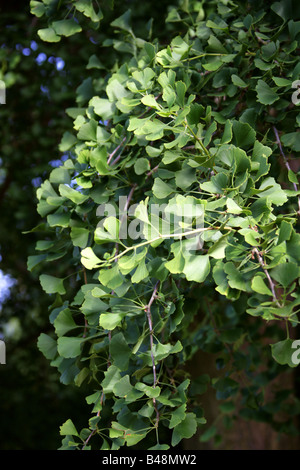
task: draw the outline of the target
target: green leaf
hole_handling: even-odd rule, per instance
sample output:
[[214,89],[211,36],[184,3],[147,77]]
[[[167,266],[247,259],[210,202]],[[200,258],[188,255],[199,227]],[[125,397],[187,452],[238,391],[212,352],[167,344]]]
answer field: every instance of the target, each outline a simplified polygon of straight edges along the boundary
[[242,122],[238,121],[234,121],[233,124],[233,130],[234,142],[237,147],[242,148],[246,148],[253,144],[255,144],[254,143],[256,139],[256,133],[254,129],[247,123]]
[[103,313],[100,315],[99,324],[101,326],[107,330],[113,330],[118,326],[119,326],[126,314],[122,313]]
[[56,33],[54,29],[55,28],[50,27],[48,28],[46,28],[38,30],[38,34],[40,38],[44,41],[49,42],[59,42],[61,38]]
[[140,391],[142,391],[150,398],[157,398],[160,394],[161,389],[158,386],[152,387],[140,382],[138,382],[135,386],[136,389]]
[[213,72],[219,69],[223,64],[224,63],[220,60],[211,60],[213,61],[203,64],[202,65],[203,68],[208,71]]
[[62,20],[56,21],[52,23],[52,26],[56,34],[60,36],[64,36],[68,37],[82,31],[82,29],[80,25],[73,19],[68,19],[66,20]]
[[[177,98],[176,100],[180,107],[183,108],[185,104],[185,94],[187,89],[186,84],[182,81],[177,81],[175,85],[176,90]],[[183,44],[185,44],[184,49],[184,53],[186,50],[186,43]]]
[[224,127],[224,131],[221,140],[221,144],[225,144],[229,143],[232,139],[233,136],[232,131],[232,121],[227,119]]
[[81,227],[73,227],[72,226],[70,235],[73,245],[81,248],[85,248],[88,242],[89,236],[89,230],[85,228]]
[[238,232],[244,236],[246,243],[247,243],[253,246],[257,246],[261,237],[261,236],[256,230],[249,228],[243,228],[245,229],[240,229]]
[[169,424],[169,428],[172,429],[184,420],[186,416],[186,404],[183,404],[175,410],[172,413],[171,419]]
[[258,197],[263,198],[267,197],[270,202],[278,206],[282,205],[288,200],[287,196],[280,186],[280,184],[276,183],[275,179],[272,177],[267,177],[262,183],[259,188],[259,190]]
[[126,341],[124,337],[123,333],[120,332],[112,336],[112,338],[110,342],[109,349],[113,362],[120,370],[126,370],[128,367],[130,357],[131,353],[131,350]]
[[135,174],[140,175],[150,170],[150,165],[148,159],[147,159],[143,157],[142,158],[138,158],[134,165]]
[[284,0],[280,0],[282,1],[272,2],[271,9],[279,16],[282,21],[286,21],[289,19],[293,18],[295,4],[292,2]]
[[[117,78],[112,78],[109,82],[106,88],[106,93],[108,97],[111,102],[117,102],[129,96],[131,96],[130,93],[124,86]],[[119,102],[117,106],[120,106]]]
[[[89,59],[89,61],[86,67],[89,70],[94,68],[97,69],[105,69],[105,67],[95,54],[92,54]],[[99,97],[94,97],[95,99],[99,98],[101,100]],[[106,99],[103,101],[107,101]]]
[[73,318],[71,310],[67,308],[62,310],[61,310],[58,315],[54,321],[54,325],[57,336],[62,336],[66,334],[68,332],[73,329],[77,326]]
[[107,242],[112,242],[117,243],[120,241],[119,238],[119,221],[116,217],[110,216],[105,218],[104,222],[97,226],[94,235],[95,242],[99,244]]
[[42,274],[39,278],[42,287],[45,292],[49,294],[56,293],[63,295],[67,292],[66,291],[63,284],[64,280],[50,275]]
[[270,87],[267,83],[260,79],[257,84],[256,89],[255,87],[257,94],[257,98],[259,102],[265,105],[270,105],[274,103],[275,101],[279,100],[279,97],[274,89]]
[[60,434],[63,435],[79,436],[78,432],[77,432],[76,428],[71,419],[69,419],[61,426],[60,427]]
[[210,181],[204,182],[205,183],[200,183],[200,187],[201,189],[210,193],[217,194],[223,194],[225,190],[228,183],[228,178],[226,174],[222,172],[216,175],[211,177]]
[[172,273],[174,274],[178,274],[183,272],[185,263],[185,259],[183,255],[181,250],[180,249],[173,259],[165,263],[165,267]]
[[116,19],[111,23],[111,26],[124,30],[128,32],[132,32],[132,29],[130,24],[131,20],[131,10],[129,9],[122,15]]
[[124,279],[120,272],[119,267],[116,263],[112,268],[108,269],[109,268],[100,270],[99,277],[99,282],[105,286],[112,288],[110,289],[115,289],[120,286],[124,283]]
[[271,291],[266,285],[262,277],[257,275],[257,276],[254,277],[251,283],[251,287],[254,291],[264,295],[272,296],[273,295]]
[[293,231],[293,227],[292,224],[284,220],[283,220],[280,226],[278,241],[278,244],[282,244],[281,243],[290,239]]
[[115,365],[111,365],[104,374],[105,376],[104,380],[102,382],[103,391],[106,395],[107,394],[113,393],[114,388],[117,383],[121,380],[121,375],[119,370]]
[[101,261],[95,254],[91,247],[85,247],[81,252],[81,262],[86,268],[90,270],[95,268],[99,266],[99,263],[101,263]]
[[283,135],[282,134],[281,141],[284,146],[293,150],[296,152],[299,152],[300,150],[300,132],[295,132],[287,133]]
[[289,240],[286,243],[286,248],[288,256],[289,256],[295,261],[299,263],[300,263],[300,252],[299,248],[300,244],[300,234],[293,231],[291,236]]
[[225,257],[225,250],[228,244],[228,235],[225,235],[221,237],[209,248],[208,253],[209,256],[215,259],[224,259]]
[[186,167],[181,170],[175,172],[175,179],[177,187],[182,188],[180,189],[185,190],[187,189],[196,181],[197,181],[195,169],[190,167]]
[[106,175],[110,173],[111,172],[111,168],[109,166],[107,162],[107,151],[105,147],[100,147],[98,146],[90,152],[90,156],[89,157],[91,166],[96,168],[97,172],[101,175]]
[[58,226],[59,227],[68,227],[70,222],[70,213],[54,213],[56,214],[51,214],[47,216],[47,220],[48,224],[52,227]]
[[285,78],[279,77],[275,77],[273,76],[272,78],[274,82],[277,86],[282,87],[290,86],[292,85],[292,81]]
[[135,133],[137,135],[144,135],[146,139],[146,140],[153,141],[161,139],[163,137],[165,128],[168,126],[159,120],[157,119],[149,120],[148,118],[140,130],[136,130]]
[[89,106],[93,106],[94,108],[95,113],[99,116],[103,118],[103,120],[108,120],[112,118],[116,110],[116,105],[112,102],[107,99],[98,97],[99,96],[94,96],[89,102]]
[[31,271],[43,261],[47,258],[47,255],[45,254],[41,254],[43,255],[33,255],[28,257],[27,262],[27,268],[30,272]]
[[288,170],[288,177],[289,181],[293,183],[298,184],[298,178],[296,174],[291,170]]
[[172,446],[176,446],[183,439],[189,439],[196,433],[197,427],[196,415],[193,413],[187,413],[185,419],[174,428],[172,436]]
[[[72,134],[70,132],[66,131],[63,135],[62,139],[59,145],[59,149],[61,152],[65,152],[69,150],[74,146],[77,141],[76,137]],[[60,168],[56,169],[59,170],[59,169]]]
[[165,344],[159,343],[155,344],[154,351],[154,355],[156,363],[157,362],[162,360],[171,354],[175,354],[181,351],[182,351],[183,347],[180,341],[178,341],[173,345],[169,343]]
[[155,95],[150,94],[148,95],[146,95],[141,98],[141,101],[144,105],[158,110],[162,108],[158,105],[158,104],[154,96]]
[[284,287],[288,287],[293,281],[299,277],[299,267],[296,263],[290,262],[286,263],[280,264],[270,271],[270,274],[273,279],[278,282]]
[[226,202],[227,208],[227,212],[233,214],[240,214],[243,210],[233,199],[229,198],[227,198]]
[[231,328],[228,330],[223,330],[220,334],[220,340],[226,343],[235,343],[239,340],[242,335],[243,331],[241,328]]
[[131,278],[132,282],[135,283],[139,283],[146,278],[147,278],[148,274],[149,274],[146,266],[145,259],[143,259],[139,264],[135,272]]
[[116,382],[113,388],[113,391],[116,396],[121,397],[125,397],[133,390],[133,386],[131,385],[129,376],[128,375],[124,375],[118,382]]
[[192,281],[200,283],[204,282],[210,271],[210,264],[209,255],[191,255],[184,253],[183,255],[185,259],[185,263],[183,271],[188,281]]
[[90,120],[89,122],[82,124],[77,135],[78,139],[86,141],[97,141],[97,122],[93,120]]
[[92,0],[76,0],[75,7],[77,10],[81,12],[86,16],[91,19],[91,21],[95,22],[95,23],[100,21],[103,17],[103,16],[102,12],[100,8],[98,8],[98,13],[95,11]]
[[167,444],[157,444],[154,446],[149,448],[149,450],[157,450],[162,451],[170,449],[170,446]]
[[59,192],[61,196],[71,200],[74,204],[81,204],[86,201],[89,197],[90,196],[85,195],[78,191],[66,185],[60,183],[59,188]]
[[248,86],[247,83],[246,83],[238,76],[234,74],[231,77],[231,79],[234,85],[239,87],[244,88]]
[[55,183],[62,184],[60,183],[69,184],[71,183],[71,179],[70,174],[68,169],[61,166],[62,167],[55,168],[50,174],[50,175],[49,179],[51,183]]
[[84,342],[84,338],[76,337],[60,337],[57,341],[57,348],[59,355],[65,358],[74,358],[80,356],[82,347],[82,343]]
[[40,1],[30,0],[30,10],[32,14],[38,17],[40,17],[44,15],[46,11],[46,6]]
[[38,338],[37,345],[38,348],[47,359],[52,360],[54,359],[57,353],[57,342],[53,338],[48,335],[44,333],[41,333]]
[[224,270],[227,275],[229,285],[234,289],[240,290],[243,291],[247,291],[247,288],[246,283],[242,275],[238,270],[234,264],[233,262],[227,262],[224,267]]
[[152,190],[154,195],[159,199],[163,199],[170,195],[174,190],[171,186],[163,181],[158,177],[156,177],[154,183]]
[[293,352],[294,352],[292,347],[293,341],[293,340],[288,338],[282,341],[276,342],[278,343],[271,344],[271,350],[272,356],[276,362],[277,362],[282,365],[287,365],[290,367],[296,367],[297,364],[294,364],[292,361]]

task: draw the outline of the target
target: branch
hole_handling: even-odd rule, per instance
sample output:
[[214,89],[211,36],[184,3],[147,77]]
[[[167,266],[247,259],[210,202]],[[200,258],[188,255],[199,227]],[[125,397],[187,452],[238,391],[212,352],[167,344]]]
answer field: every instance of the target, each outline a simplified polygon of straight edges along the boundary
[[196,229],[181,233],[160,234],[153,238],[140,243],[136,245],[130,246],[125,249],[120,253],[116,255],[112,258],[104,261],[97,266],[103,266],[107,264],[107,262],[112,262],[119,258],[123,256],[130,251],[138,248],[152,243],[161,239],[166,239],[178,237],[180,238],[198,234],[199,233],[211,230],[217,230],[222,228],[223,229],[232,231],[232,227],[223,227],[208,227]]
[[[148,304],[145,309],[146,311],[148,322],[150,334],[150,350],[152,363],[153,375],[153,388],[155,388],[157,381],[156,371],[155,360],[153,350],[153,328],[152,321],[151,308],[152,304],[156,297],[159,284],[159,280],[155,286],[152,295]],[[153,398],[153,402],[156,413],[156,421],[155,426],[157,429],[160,416],[158,411],[155,398]]]
[[[83,338],[86,337],[87,330],[88,326],[88,323],[86,317],[85,318],[85,325],[84,329]],[[84,282],[86,286],[88,282],[87,281],[86,269],[84,266],[83,270]]]
[[[109,154],[107,162],[108,166],[110,164],[113,157],[116,153],[121,147],[126,140],[126,137],[124,137],[120,144]],[[121,154],[112,162],[112,165],[120,158]]]
[[204,154],[205,154],[210,158],[211,156],[209,152],[205,146],[203,145],[202,141],[196,134],[190,126],[188,125],[187,120],[185,120],[186,126],[191,133],[193,137],[194,137],[201,147],[202,150]]
[[158,170],[159,166],[159,164],[152,169],[146,174],[146,180],[155,172]]
[[260,265],[262,268],[268,280],[271,291],[272,291],[273,301],[277,303],[275,304],[280,308],[281,306],[278,300],[275,289],[275,285],[268,271],[265,266],[266,266],[264,261],[257,248],[255,248],[251,251],[256,254],[258,260]]
[[[93,436],[97,433],[97,429],[93,429],[87,438],[83,443],[83,446],[81,450],[84,450],[92,436]],[[100,403],[102,409],[102,407],[104,399],[104,393],[103,391],[100,398]],[[96,416],[100,417],[100,411],[102,410],[99,410]]]

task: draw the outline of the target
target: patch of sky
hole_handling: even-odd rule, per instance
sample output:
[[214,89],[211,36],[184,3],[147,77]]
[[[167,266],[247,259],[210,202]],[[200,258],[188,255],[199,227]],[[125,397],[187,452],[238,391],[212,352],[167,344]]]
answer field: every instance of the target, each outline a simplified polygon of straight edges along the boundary
[[41,84],[40,89],[42,92],[42,93],[47,94],[49,94],[49,88],[44,85],[42,85]]
[[48,58],[48,62],[54,64],[56,68],[58,71],[63,70],[65,63],[62,58],[58,57],[51,56]]
[[16,284],[16,280],[11,277],[10,275],[6,274],[1,270],[0,271],[0,312],[2,309],[2,305],[3,305],[5,301],[7,301],[10,296],[10,292],[12,287]]
[[38,48],[38,43],[37,45],[36,41],[31,41],[31,42],[30,46],[32,50],[36,51]]
[[36,188],[40,187],[43,181],[41,177],[36,177],[31,180],[32,185]]
[[29,48],[23,48],[22,50],[22,54],[26,56],[29,56],[31,53],[31,49]]
[[36,58],[36,61],[38,65],[40,65],[47,60],[47,55],[45,53],[41,52],[41,54],[40,52]]
[[64,154],[60,159],[56,159],[49,161],[49,165],[54,168],[56,168],[62,165],[64,161],[66,161],[69,157],[69,155],[68,154]]

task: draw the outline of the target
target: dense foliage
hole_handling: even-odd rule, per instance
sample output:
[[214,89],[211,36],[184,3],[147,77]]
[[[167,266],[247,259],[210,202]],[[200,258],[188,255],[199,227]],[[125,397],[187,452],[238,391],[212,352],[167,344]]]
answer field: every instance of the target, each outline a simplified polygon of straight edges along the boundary
[[[91,0],[63,1],[31,1],[31,12],[38,17],[38,36],[53,50],[65,41],[73,51],[95,48],[90,56],[79,55],[87,62],[81,72],[74,102],[68,105],[58,131],[63,135],[59,147],[63,161],[37,189],[39,222],[31,233],[38,234],[35,253],[28,260],[28,269],[38,276],[43,290],[52,297],[49,320],[53,331],[39,335],[38,347],[57,370],[63,385],[84,387],[91,414],[82,430],[77,425],[76,410],[61,427],[62,449],[118,449],[124,445],[136,448],[169,449],[198,433],[202,442],[211,439],[221,446],[224,429],[230,429],[238,417],[269,423],[279,433],[298,434],[299,402],[291,381],[291,389],[280,386],[267,395],[268,386],[283,374],[295,374],[293,339],[297,337],[299,294],[299,197],[297,155],[300,149],[297,89],[300,68],[299,63],[300,12],[296,1],[215,2],[181,1],[178,6],[164,5],[165,27],[156,19],[139,22],[139,9],[129,9],[120,16],[113,2],[103,8]],[[208,423],[202,396],[208,390],[215,393],[218,401],[218,420]],[[215,369],[206,368],[205,357],[214,357]]]

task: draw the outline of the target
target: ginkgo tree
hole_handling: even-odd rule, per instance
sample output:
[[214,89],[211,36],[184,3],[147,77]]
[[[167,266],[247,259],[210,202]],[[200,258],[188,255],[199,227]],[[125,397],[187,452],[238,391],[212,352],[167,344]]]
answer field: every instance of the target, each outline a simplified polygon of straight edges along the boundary
[[[202,440],[219,439],[218,426],[207,423],[201,395],[211,386],[220,403],[221,427],[230,427],[238,416],[267,422],[279,432],[297,432],[293,419],[299,412],[299,403],[295,393],[289,401],[284,393],[270,401],[264,395],[264,386],[284,371],[294,372],[298,364],[293,347],[297,332],[299,304],[299,196],[297,154],[300,148],[298,102],[292,98],[300,70],[298,57],[300,32],[299,7],[291,2],[214,2],[182,1],[166,10],[166,30],[153,38],[150,17],[142,37],[135,32],[134,11],[129,10],[111,20],[111,37],[101,34],[101,24],[105,19],[100,3],[91,1],[31,1],[32,13],[40,19],[40,39],[53,44],[79,34],[96,44],[95,54],[88,58],[74,106],[66,110],[66,120],[72,119],[73,131],[62,132],[60,151],[67,156],[63,164],[53,170],[37,191],[37,210],[43,220],[35,255],[28,260],[33,270],[38,270],[42,289],[53,298],[49,309],[52,334],[41,333],[37,346],[58,370],[65,384],[83,385],[90,391],[86,399],[92,410],[84,430],[76,429],[76,413],[61,426],[62,449],[118,449],[123,446],[163,450],[179,446],[198,432]],[[216,356],[216,372],[211,374],[202,363],[198,377],[189,372],[188,364],[196,360],[199,351]],[[276,412],[284,409],[288,417],[284,422],[277,419]],[[68,272],[61,269],[59,261],[68,259]]]

